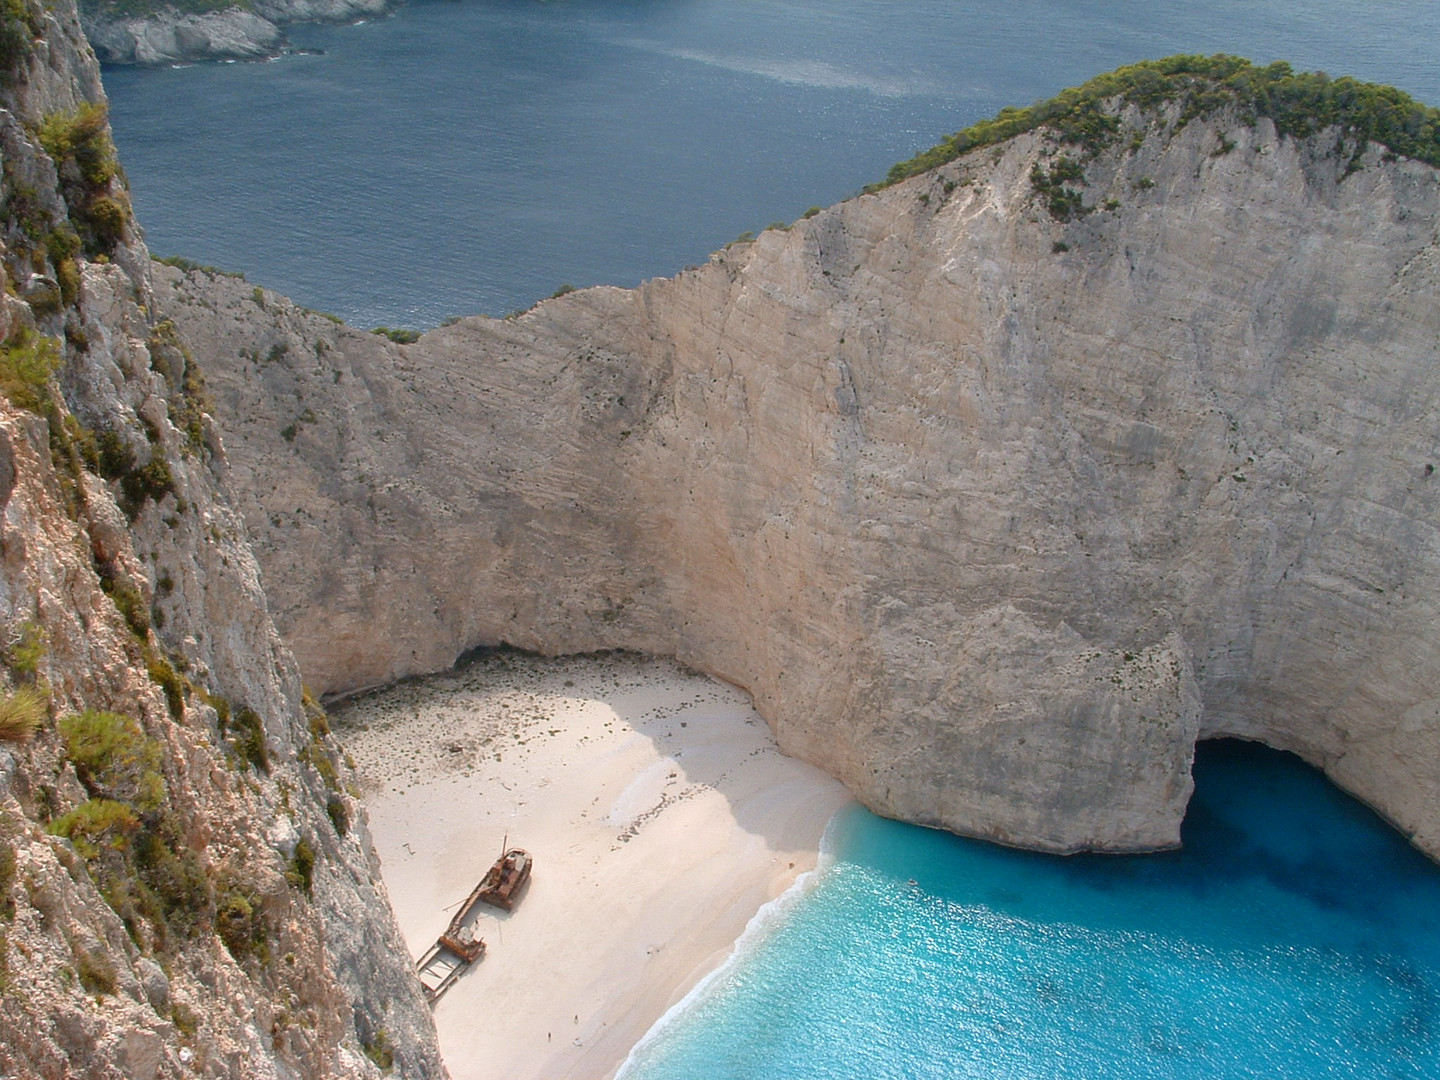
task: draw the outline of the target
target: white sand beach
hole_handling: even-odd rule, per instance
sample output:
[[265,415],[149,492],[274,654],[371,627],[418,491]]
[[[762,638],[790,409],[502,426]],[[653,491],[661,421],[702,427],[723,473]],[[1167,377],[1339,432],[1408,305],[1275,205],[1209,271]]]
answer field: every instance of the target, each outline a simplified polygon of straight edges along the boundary
[[342,703],[332,711],[339,735],[363,774],[363,794],[388,891],[413,957],[425,951],[508,840],[534,855],[534,876],[512,913],[482,907],[475,929],[488,942],[488,953],[451,987],[434,1009],[444,1058],[454,1080],[507,1080],[611,1077],[650,1026],[726,957],[756,911],[815,865],[823,829],[849,795],[829,776],[779,753],[765,724],[741,691],[668,662],[621,655],[548,660],[507,653],[486,656],[454,672],[404,683]]

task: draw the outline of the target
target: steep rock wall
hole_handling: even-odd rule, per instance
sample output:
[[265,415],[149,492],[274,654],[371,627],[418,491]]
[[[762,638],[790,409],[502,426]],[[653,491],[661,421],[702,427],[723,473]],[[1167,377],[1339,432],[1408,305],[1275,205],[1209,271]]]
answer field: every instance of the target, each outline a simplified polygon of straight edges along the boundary
[[226,493],[226,464],[195,359],[154,311],[147,256],[114,163],[96,65],[70,3],[5,12],[8,49],[0,76],[0,254],[7,286],[0,309],[0,1075],[50,1078],[261,1077],[378,1077],[387,1053],[408,1077],[443,1076],[432,1024],[379,881],[361,807],[347,792],[350,774],[318,708],[304,702],[298,667],[273,627],[241,520]]
[[1427,637],[1437,613],[1436,249],[1437,171],[1323,134],[1281,139],[1269,122],[1190,121],[1127,111],[1122,138],[1085,166],[1084,216],[1054,221],[1031,177],[1062,151],[1042,130],[715,254],[707,266],[633,290],[587,289],[508,321],[469,319],[402,347],[334,325],[237,281],[165,273],[160,301],[210,367],[238,489],[280,626],[314,686],[332,693],[446,665],[465,647],[502,641],[553,653],[617,646],[669,653],[748,688],[786,750],[830,770],[881,813],[1051,851],[1152,848],[1177,843],[1195,738],[1237,734],[1298,752],[1382,811],[1429,853],[1440,854],[1440,654]]

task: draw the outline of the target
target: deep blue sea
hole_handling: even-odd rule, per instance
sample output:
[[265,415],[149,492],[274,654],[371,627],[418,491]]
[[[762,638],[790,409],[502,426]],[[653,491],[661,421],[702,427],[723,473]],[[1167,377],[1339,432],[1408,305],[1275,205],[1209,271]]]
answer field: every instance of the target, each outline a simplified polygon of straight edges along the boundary
[[[1123,63],[1178,52],[1229,52],[1393,84],[1440,105],[1440,0],[415,0],[390,19],[354,27],[295,27],[294,43],[320,52],[266,63],[105,72],[117,142],[152,250],[226,267],[358,325],[431,327],[449,316],[523,308],[563,283],[628,285],[696,263],[734,236],[850,195],[901,159],[1007,104],[1025,104]],[[1440,872],[1366,811],[1289,757],[1245,745],[1204,746],[1182,853],[1146,857],[1061,859],[1018,853],[848,812],[832,826],[834,861],[804,898],[771,912],[730,965],[635,1055],[629,1080],[972,1077],[993,1080],[1440,1078]]]
[[1243,1080],[1440,1078],[1440,871],[1374,815],[1294,757],[1248,743],[1202,743],[1182,852],[1133,857],[1052,857],[1018,852],[880,819],[860,809],[842,812],[828,838],[835,859],[803,898],[767,913],[735,960],[637,1050],[623,1080]]
[[1008,104],[1028,104],[1120,64],[1178,52],[1227,52],[1391,83],[1440,105],[1440,3],[1435,0],[449,0],[414,0],[392,18],[360,26],[295,28],[295,45],[324,51],[262,64],[215,64],[161,71],[106,70],[114,130],[151,249],[228,268],[365,328],[378,324],[428,328],[453,315],[508,312],[549,294],[562,283],[630,285],[698,262],[736,236],[845,197],[884,175],[890,165]]

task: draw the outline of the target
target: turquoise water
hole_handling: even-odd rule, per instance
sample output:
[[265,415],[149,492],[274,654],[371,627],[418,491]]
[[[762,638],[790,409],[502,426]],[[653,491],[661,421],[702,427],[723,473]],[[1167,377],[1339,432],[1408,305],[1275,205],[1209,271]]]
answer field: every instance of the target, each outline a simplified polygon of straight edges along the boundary
[[116,136],[152,250],[220,265],[358,325],[433,326],[451,315],[513,311],[568,283],[628,285],[696,263],[739,234],[849,196],[919,149],[1007,104],[1026,104],[1123,63],[1178,52],[1232,52],[1391,83],[1440,104],[1440,3],[1430,0],[676,0],[415,0],[392,18],[358,27],[298,27],[295,44],[324,51],[263,64],[202,65],[176,70],[106,70]]
[[835,860],[804,899],[780,911],[717,979],[638,1051],[624,1080],[791,1080],[795,1078],[982,1078],[986,1080],[1145,1080],[1152,1078],[1440,1078],[1440,871],[1367,810],[1294,758],[1252,744],[1202,744],[1182,852],[1140,857],[1051,857],[1011,851],[848,811],[831,827]]

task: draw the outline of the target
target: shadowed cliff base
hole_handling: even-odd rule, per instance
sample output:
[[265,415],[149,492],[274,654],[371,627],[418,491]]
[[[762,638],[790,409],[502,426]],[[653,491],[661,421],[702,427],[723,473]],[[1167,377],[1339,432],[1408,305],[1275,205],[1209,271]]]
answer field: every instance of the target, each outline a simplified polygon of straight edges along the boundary
[[[506,642],[552,655],[619,646],[677,658],[747,688],[786,751],[824,767],[879,812],[994,840],[1055,851],[1152,849],[1177,843],[1196,738],[1233,734],[1297,752],[1381,810],[1430,854],[1440,849],[1435,567],[1436,226],[1437,171],[1371,139],[1361,109],[1303,131],[1219,92],[1237,72],[1185,71],[1183,88],[1138,102],[1120,94],[1089,101],[1080,131],[1047,123],[713,256],[707,266],[631,290],[589,289],[548,301],[514,320],[467,319],[404,346],[348,330],[234,280],[156,269],[158,300],[210,371],[231,464],[280,624],[313,682],[330,693],[442,667],[474,644]],[[1429,125],[1430,111],[1401,102],[1403,114]]]

